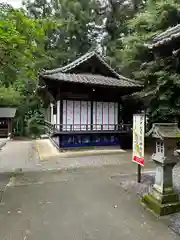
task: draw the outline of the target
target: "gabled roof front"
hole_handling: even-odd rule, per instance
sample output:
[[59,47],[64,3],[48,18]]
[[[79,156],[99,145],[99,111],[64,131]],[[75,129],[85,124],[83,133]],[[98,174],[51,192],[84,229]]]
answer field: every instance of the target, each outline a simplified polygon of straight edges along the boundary
[[[70,82],[86,84],[99,85],[105,86],[122,87],[137,87],[142,88],[142,84],[139,83],[133,80],[131,80],[120,75],[105,62],[103,58],[98,55],[95,51],[93,51],[85,54],[71,63],[63,67],[51,70],[46,70],[41,73],[40,76],[48,80],[53,80],[65,82]],[[93,64],[96,65],[100,64],[103,69],[105,70],[104,73],[91,72],[91,71],[86,70],[85,66],[89,66],[90,62],[93,69]]]
[[165,45],[176,39],[180,38],[180,24],[179,24],[173,27],[168,28],[167,30],[158,35],[157,35],[153,38],[151,43],[147,46],[151,49]]
[[90,52],[89,52],[80,57],[74,61],[67,65],[66,66],[51,70],[46,70],[45,72],[46,74],[50,74],[59,72],[66,73],[73,70],[74,69],[79,66],[83,63],[87,62],[90,59],[94,57],[96,57],[105,67],[109,69],[112,73],[113,74],[118,76],[118,73],[112,69],[110,65],[109,65],[104,61],[102,57],[99,56],[96,52],[97,51],[92,51]]

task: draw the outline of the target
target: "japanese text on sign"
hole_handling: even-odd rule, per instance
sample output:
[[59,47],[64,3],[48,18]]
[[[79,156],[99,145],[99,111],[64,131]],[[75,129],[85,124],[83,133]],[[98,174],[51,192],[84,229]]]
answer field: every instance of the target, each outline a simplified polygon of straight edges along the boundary
[[144,140],[145,122],[145,116],[142,114],[136,114],[134,115],[133,116],[133,161],[143,166],[144,166]]

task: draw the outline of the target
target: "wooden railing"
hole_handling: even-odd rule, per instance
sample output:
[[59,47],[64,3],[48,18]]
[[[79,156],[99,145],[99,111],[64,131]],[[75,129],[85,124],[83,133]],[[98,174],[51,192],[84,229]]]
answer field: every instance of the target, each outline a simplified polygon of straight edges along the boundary
[[132,124],[94,124],[90,125],[92,124],[51,124],[50,122],[46,121],[45,124],[47,131],[52,134],[52,133],[69,132],[83,132],[104,131],[112,131],[131,132],[132,130]]

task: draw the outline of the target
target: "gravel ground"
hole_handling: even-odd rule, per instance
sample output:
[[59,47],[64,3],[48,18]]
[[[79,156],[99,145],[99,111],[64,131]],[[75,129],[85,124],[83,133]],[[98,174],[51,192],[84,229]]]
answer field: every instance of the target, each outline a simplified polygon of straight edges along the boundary
[[5,189],[7,184],[8,184],[10,177],[10,175],[8,174],[0,174],[0,202],[1,204],[1,200],[3,196],[4,192]]
[[[142,174],[142,181],[141,183],[137,183],[137,180],[135,175],[117,176],[112,176],[112,178],[116,183],[116,184],[121,186],[125,191],[130,192],[135,194],[139,197],[142,197],[144,193],[149,193],[152,186],[154,182],[154,179],[155,173],[144,173],[146,174]],[[161,218],[164,219],[168,226],[180,236],[180,213],[178,213],[163,217]],[[178,163],[174,169],[173,174],[173,178],[174,188],[179,194],[180,196],[180,173],[179,175],[180,169],[180,163]]]

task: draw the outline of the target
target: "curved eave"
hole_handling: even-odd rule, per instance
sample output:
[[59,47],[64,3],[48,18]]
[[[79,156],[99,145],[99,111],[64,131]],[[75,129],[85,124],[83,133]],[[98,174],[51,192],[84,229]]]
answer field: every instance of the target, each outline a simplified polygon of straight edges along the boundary
[[172,36],[165,37],[161,39],[155,41],[151,43],[145,45],[148,47],[148,48],[153,50],[154,49],[170,45],[173,41],[178,41],[180,38],[180,32],[179,32],[175,34],[170,35]]
[[[47,75],[41,75],[46,83],[47,85],[49,81],[51,82],[55,81],[56,83],[63,84],[72,84],[88,86],[104,88],[108,88],[125,89],[142,89],[143,87],[144,86],[138,83],[136,85],[134,82],[122,79],[117,79],[109,78],[101,76],[89,75],[91,76],[85,75],[66,74],[62,74],[62,76],[56,75],[51,76]],[[104,77],[106,79],[103,84]],[[96,78],[97,76],[97,80]]]

